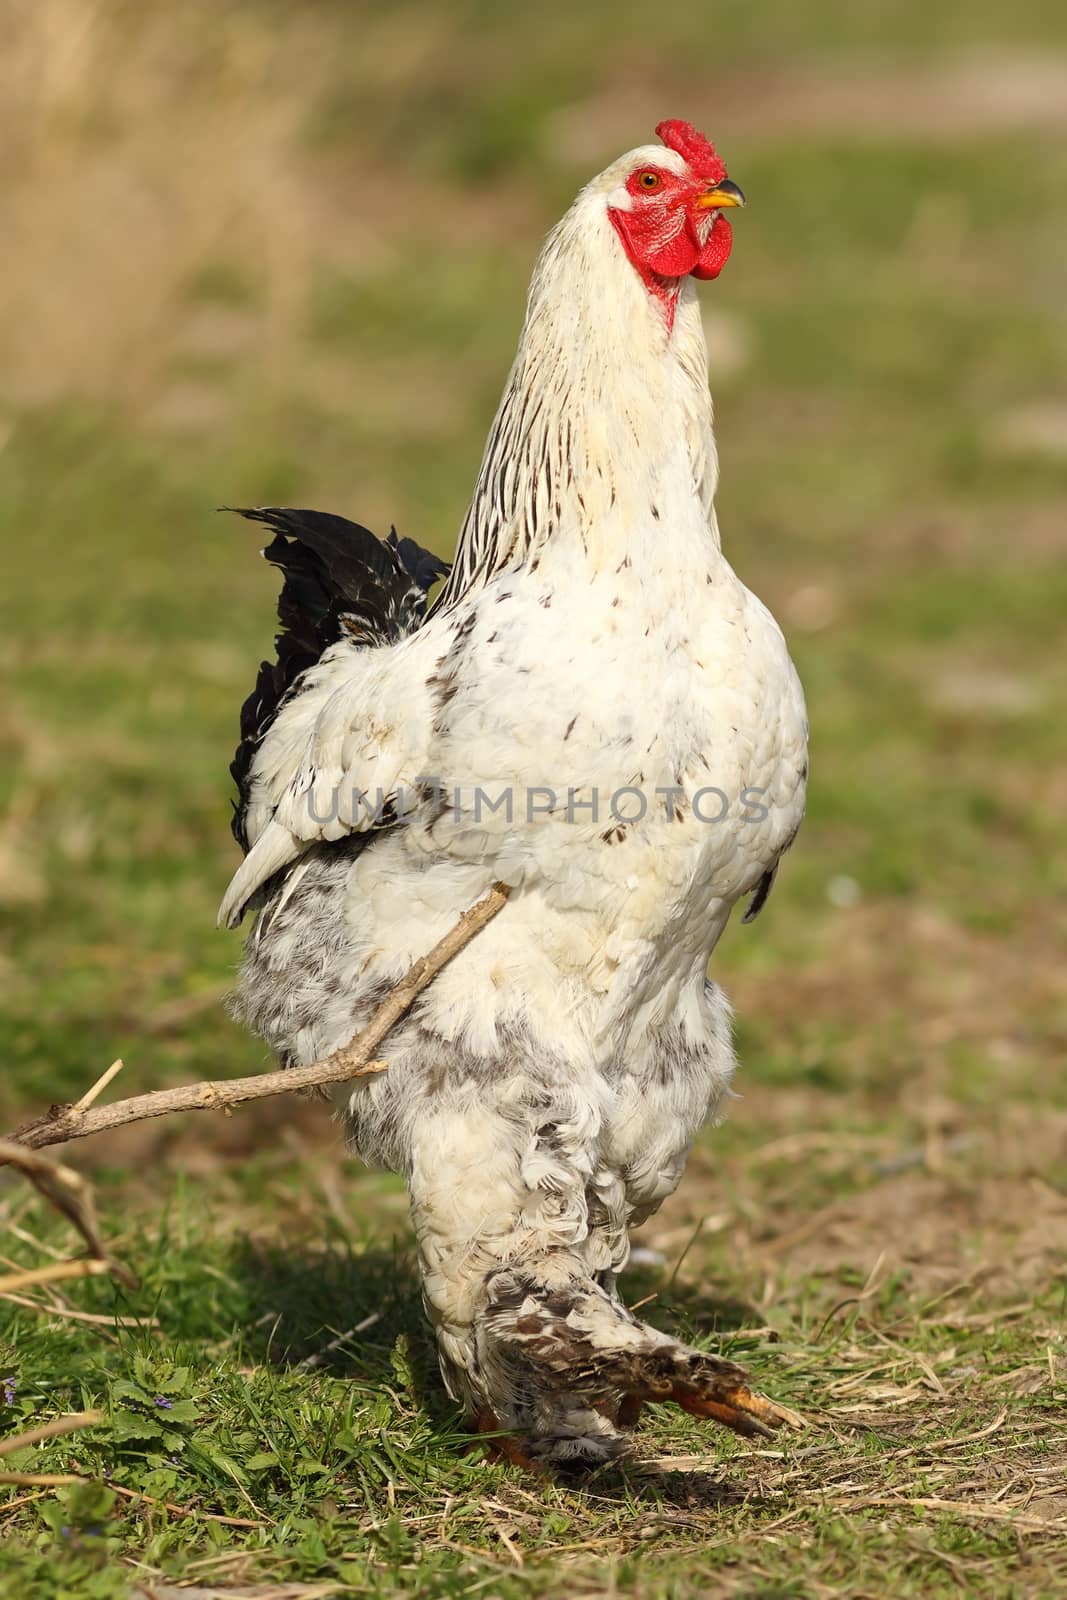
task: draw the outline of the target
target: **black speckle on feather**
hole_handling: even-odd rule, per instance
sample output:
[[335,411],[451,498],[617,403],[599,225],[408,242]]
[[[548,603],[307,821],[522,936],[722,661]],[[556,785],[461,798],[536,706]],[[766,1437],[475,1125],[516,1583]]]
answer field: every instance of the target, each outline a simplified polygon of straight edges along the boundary
[[751,923],[759,915],[766,903],[774,886],[782,858],[795,841],[799,827],[799,823],[786,841],[772,867],[764,873],[757,884],[742,920],[743,924]]
[[778,868],[777,861],[774,867],[764,873],[756,886],[751,899],[742,919],[742,924],[748,924],[756,919],[767,902],[774,884]]
[[409,538],[398,539],[394,528],[385,542],[362,526],[330,513],[274,507],[232,508],[246,518],[266,524],[276,535],[262,553],[284,575],[278,606],[280,630],[275,639],[276,660],[262,662],[254,688],[242,707],[239,742],[230,770],[240,792],[231,826],[238,843],[247,851],[245,824],[250,772],[256,750],[286,697],[297,691],[300,676],[319,661],[326,650],[345,636],[369,647],[391,643],[415,631],[424,619],[428,591],[436,580],[450,572],[448,565]]

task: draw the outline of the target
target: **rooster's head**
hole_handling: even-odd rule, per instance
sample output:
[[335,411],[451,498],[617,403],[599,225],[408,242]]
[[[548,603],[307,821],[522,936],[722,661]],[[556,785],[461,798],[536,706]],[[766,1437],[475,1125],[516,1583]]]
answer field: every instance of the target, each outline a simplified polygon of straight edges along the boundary
[[661,298],[665,280],[677,280],[689,274],[701,279],[717,278],[730,253],[733,232],[723,210],[745,204],[743,193],[727,176],[726,167],[712,144],[687,121],[670,120],[661,122],[655,131],[666,147],[663,151],[650,147],[635,152],[610,170],[613,185],[607,199],[609,216],[628,257],[651,291]]

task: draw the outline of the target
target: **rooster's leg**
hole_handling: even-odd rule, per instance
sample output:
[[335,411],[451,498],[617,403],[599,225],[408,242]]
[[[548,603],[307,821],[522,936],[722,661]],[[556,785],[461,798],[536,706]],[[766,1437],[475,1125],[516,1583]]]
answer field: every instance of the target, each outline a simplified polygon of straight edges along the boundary
[[[731,1362],[688,1348],[636,1319],[616,1293],[611,1265],[620,1221],[598,1233],[589,1227],[586,1175],[576,1167],[584,1146],[569,1160],[563,1133],[569,1100],[552,1120],[538,1101],[538,1128],[547,1127],[543,1142],[518,1143],[514,1109],[494,1113],[489,1090],[477,1118],[453,1109],[422,1117],[416,1125],[410,1186],[426,1302],[436,1325],[442,1372],[452,1395],[465,1403],[479,1430],[501,1435],[491,1446],[497,1456],[527,1467],[534,1463],[597,1465],[630,1453],[633,1427],[644,1403],[672,1403],[744,1434],[759,1436],[793,1419],[789,1413],[753,1393],[746,1373]],[[544,1188],[529,1180],[545,1169]],[[577,1248],[558,1240],[578,1233]]]
[[544,1476],[544,1467],[529,1455],[522,1440],[513,1435],[500,1432],[499,1421],[488,1408],[479,1408],[468,1418],[468,1425],[473,1433],[492,1436],[483,1440],[487,1459],[518,1467],[537,1476]]

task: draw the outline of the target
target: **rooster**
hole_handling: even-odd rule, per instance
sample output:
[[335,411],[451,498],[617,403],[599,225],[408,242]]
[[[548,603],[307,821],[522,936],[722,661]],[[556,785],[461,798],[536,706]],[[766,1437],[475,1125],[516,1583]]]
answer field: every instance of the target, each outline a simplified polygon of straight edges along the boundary
[[713,505],[718,470],[696,280],[716,279],[732,250],[728,210],[745,202],[711,143],[687,123],[671,120],[586,186],[543,246],[530,287],[525,322],[450,570],[409,540],[382,540],[334,515],[272,508],[244,512],[274,530],[266,555],[283,573],[277,662],[265,663],[242,718],[235,833],[246,853],[219,911],[229,927],[256,910],[238,988],[238,1010],[287,1066],[314,1062],[346,1044],[399,978],[497,882],[511,891],[501,913],[446,967],[388,1039],[388,1071],[337,1087],[334,1098],[355,1152],[404,1175],[444,1381],[477,1427],[508,1439],[512,1460],[595,1463],[626,1453],[643,1402],[672,1401],[745,1434],[760,1434],[791,1416],[752,1390],[740,1367],[677,1342],[634,1317],[616,1289],[631,1234],[678,1186],[696,1130],[725,1111],[734,1069],[728,1002],[705,969],[736,902],[751,895],[748,917],[761,907],[803,814],[807,733],[802,691],[777,624],[724,560]]

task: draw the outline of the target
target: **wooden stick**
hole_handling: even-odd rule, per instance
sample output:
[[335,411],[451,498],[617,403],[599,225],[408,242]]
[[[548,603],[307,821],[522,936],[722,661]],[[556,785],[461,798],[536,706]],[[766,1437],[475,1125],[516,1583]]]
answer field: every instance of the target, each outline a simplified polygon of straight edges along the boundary
[[[129,1288],[135,1289],[139,1286],[136,1276],[123,1264],[111,1256],[100,1233],[97,1221],[92,1187],[82,1175],[68,1167],[45,1158],[19,1141],[0,1139],[0,1165],[8,1163],[19,1169],[51,1204],[75,1226],[87,1244],[91,1257],[103,1262],[108,1270]],[[85,1113],[77,1111],[78,1122]]]
[[182,1505],[157,1498],[142,1491],[136,1491],[114,1484],[108,1484],[111,1491],[132,1500],[162,1507],[175,1514],[183,1516],[198,1516],[208,1520],[227,1525],[248,1528],[261,1528],[269,1525],[267,1521],[241,1518],[206,1512],[195,1506]]
[[90,1256],[57,1262],[44,1267],[11,1273],[0,1278],[0,1297],[13,1291],[55,1282],[107,1274],[111,1271],[110,1261]]
[[[41,1474],[0,1472],[0,1485],[8,1485],[16,1487],[38,1487],[42,1488],[68,1486],[92,1481],[83,1477],[71,1474]],[[0,1514],[5,1513],[16,1505],[35,1497],[27,1496],[21,1500],[0,1505]]]
[[81,1413],[62,1416],[18,1435],[10,1435],[0,1440],[0,1457],[5,1457],[27,1447],[97,1424],[103,1420],[105,1414],[99,1410],[88,1410]]
[[100,1094],[123,1068],[124,1064],[122,1058],[115,1060],[70,1110],[70,1115],[72,1119],[79,1117],[89,1108]]
[[[114,1314],[96,1314],[79,1310],[73,1307],[54,1304],[46,1304],[14,1292],[4,1292],[0,1298],[52,1319],[63,1321],[69,1320],[80,1321],[89,1325],[109,1329],[117,1327],[123,1328],[156,1329],[160,1325],[156,1317],[121,1316]],[[110,1341],[118,1344],[117,1338]],[[104,1338],[111,1338],[105,1333]]]
[[238,1079],[209,1081],[141,1094],[103,1107],[69,1106],[53,1106],[45,1116],[22,1126],[0,1145],[0,1164],[13,1159],[11,1146],[34,1149],[98,1133],[133,1122],[175,1113],[225,1107],[264,1097],[355,1078],[386,1070],[387,1062],[372,1059],[380,1043],[440,971],[502,909],[511,890],[498,882],[483,898],[465,912],[454,927],[426,954],[413,963],[404,978],[390,991],[365,1028],[348,1045],[318,1063]]

